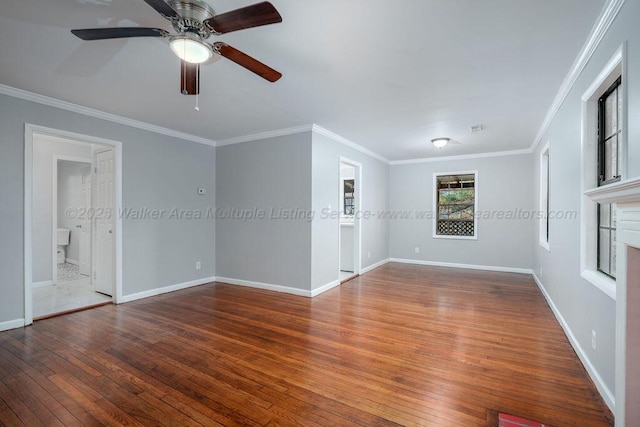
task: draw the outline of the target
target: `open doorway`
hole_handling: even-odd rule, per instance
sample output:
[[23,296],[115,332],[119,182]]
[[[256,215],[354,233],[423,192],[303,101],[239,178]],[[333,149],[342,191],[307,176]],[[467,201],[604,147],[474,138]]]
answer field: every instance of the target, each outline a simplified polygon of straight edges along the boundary
[[121,239],[119,233],[121,222],[116,214],[120,206],[121,192],[119,185],[121,173],[117,166],[120,155],[120,143],[27,125],[25,135],[25,241],[29,243],[25,247],[25,311],[26,325],[36,320],[100,305],[116,302],[121,292]]
[[340,200],[339,204],[341,213],[340,217],[339,234],[339,281],[343,283],[359,275],[360,271],[361,249],[361,219],[362,215],[361,198],[361,165],[357,163],[341,157],[340,162],[340,175],[339,179],[340,187]]

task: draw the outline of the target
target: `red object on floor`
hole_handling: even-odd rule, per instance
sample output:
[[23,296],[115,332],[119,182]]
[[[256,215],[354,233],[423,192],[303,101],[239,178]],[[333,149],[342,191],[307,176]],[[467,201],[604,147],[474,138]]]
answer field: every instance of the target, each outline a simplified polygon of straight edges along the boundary
[[502,413],[499,413],[498,424],[499,427],[554,427],[550,425],[529,420],[511,415]]

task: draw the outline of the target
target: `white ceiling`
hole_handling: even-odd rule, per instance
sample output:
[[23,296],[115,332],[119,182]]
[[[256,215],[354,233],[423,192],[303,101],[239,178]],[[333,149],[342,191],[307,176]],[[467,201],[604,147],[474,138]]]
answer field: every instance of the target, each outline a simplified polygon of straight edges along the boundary
[[[161,39],[141,39],[83,42],[70,34],[72,28],[141,25],[171,29],[169,23],[141,0],[20,0],[3,2],[0,23],[0,83],[213,140],[218,140],[315,123],[392,160],[480,153],[529,148],[550,105],[605,3],[599,0],[271,0],[283,17],[284,23],[232,33],[218,38],[281,71],[285,77],[272,85],[224,58],[203,68],[201,78],[200,112],[194,111],[194,98],[179,95],[179,61]],[[259,0],[207,0],[220,13],[250,4]],[[431,146],[430,138],[448,136],[458,143],[439,151]],[[483,124],[485,131],[472,134],[469,126]]]

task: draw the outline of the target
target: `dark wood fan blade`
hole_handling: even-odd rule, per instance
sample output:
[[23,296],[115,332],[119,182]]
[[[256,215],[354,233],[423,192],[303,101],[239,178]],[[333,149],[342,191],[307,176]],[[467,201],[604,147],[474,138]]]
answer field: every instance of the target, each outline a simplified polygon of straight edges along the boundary
[[268,2],[264,2],[256,4],[215,16],[204,22],[213,29],[217,33],[222,34],[234,31],[272,24],[282,22],[282,18],[278,12],[272,4]]
[[180,18],[180,15],[168,4],[163,0],[144,0],[147,4],[153,8],[159,13],[168,19],[175,18]]
[[184,95],[198,95],[200,91],[200,64],[194,64],[181,60],[181,93]]
[[259,61],[228,45],[226,43],[218,42],[213,45],[219,53],[226,58],[232,61],[265,79],[271,82],[275,82],[281,78],[282,74]]
[[167,31],[160,29],[152,28],[130,27],[115,27],[113,28],[98,28],[88,29],[70,30],[74,35],[84,40],[94,40],[139,37],[165,37],[169,35]]

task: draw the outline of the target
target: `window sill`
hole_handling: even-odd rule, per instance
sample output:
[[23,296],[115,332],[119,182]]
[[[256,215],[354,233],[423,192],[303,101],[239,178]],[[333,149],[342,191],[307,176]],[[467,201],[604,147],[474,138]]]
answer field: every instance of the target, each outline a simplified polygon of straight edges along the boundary
[[608,296],[615,301],[616,299],[616,281],[613,279],[598,271],[592,270],[583,270],[581,273],[582,278],[584,279],[607,295]]
[[552,252],[550,250],[550,246],[549,242],[539,241],[539,245],[548,252]]
[[444,235],[438,235],[434,234],[432,237],[435,239],[440,239],[461,240],[478,240],[477,236],[464,236]]

